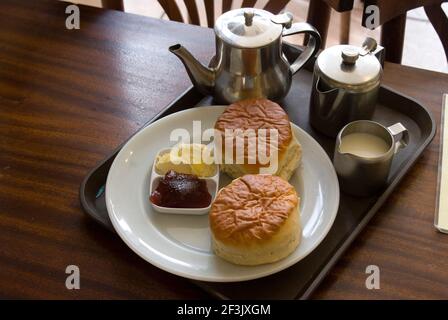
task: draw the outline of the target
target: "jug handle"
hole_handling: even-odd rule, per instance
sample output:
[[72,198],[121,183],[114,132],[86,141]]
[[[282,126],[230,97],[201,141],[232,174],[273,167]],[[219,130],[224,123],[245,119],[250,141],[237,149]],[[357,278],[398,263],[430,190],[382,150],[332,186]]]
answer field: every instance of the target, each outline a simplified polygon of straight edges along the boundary
[[307,61],[311,59],[318,51],[320,47],[321,40],[319,32],[311,25],[304,22],[298,23],[293,23],[289,29],[283,29],[283,37],[295,34],[309,34],[309,39],[308,44],[300,56],[290,65],[290,69],[293,75],[303,67]]
[[[395,154],[399,152],[399,151],[407,146],[409,142],[409,133],[407,129],[399,122],[391,126],[387,127],[388,131],[390,132],[394,139],[395,146],[394,151]],[[401,133],[401,138],[400,136]]]

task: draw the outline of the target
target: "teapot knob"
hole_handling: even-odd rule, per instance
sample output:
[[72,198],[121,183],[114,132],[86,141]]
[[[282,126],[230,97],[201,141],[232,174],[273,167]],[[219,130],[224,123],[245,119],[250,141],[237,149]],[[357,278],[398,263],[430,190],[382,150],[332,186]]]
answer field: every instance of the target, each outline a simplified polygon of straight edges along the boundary
[[348,47],[342,50],[341,55],[344,64],[350,65],[354,65],[359,57],[359,51]]
[[246,11],[244,12],[245,24],[247,26],[251,26],[252,24],[253,19],[254,15],[254,13],[251,9],[250,11]]

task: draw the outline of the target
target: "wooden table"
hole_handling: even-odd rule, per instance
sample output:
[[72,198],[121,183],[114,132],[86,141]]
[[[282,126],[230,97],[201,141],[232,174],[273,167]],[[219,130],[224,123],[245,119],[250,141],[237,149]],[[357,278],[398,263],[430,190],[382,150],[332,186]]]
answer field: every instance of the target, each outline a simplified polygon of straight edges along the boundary
[[[180,41],[205,63],[215,51],[212,30],[117,12],[81,6],[81,30],[65,29],[65,3],[49,0],[1,0],[0,6],[0,298],[206,298],[206,294],[189,282],[153,267],[131,252],[121,240],[92,221],[83,212],[78,201],[78,188],[86,173],[132,133],[190,85],[182,64],[166,49],[170,45]],[[413,170],[406,177],[399,188],[333,270],[315,294],[314,298],[448,298],[448,237],[435,232],[433,223],[439,141],[437,136]],[[384,83],[422,101],[439,121],[442,93],[448,91],[448,75],[391,64],[386,64]],[[365,267],[372,263],[381,267],[381,289],[368,291],[365,287]],[[66,265],[77,264],[81,272],[81,291],[65,289]]]

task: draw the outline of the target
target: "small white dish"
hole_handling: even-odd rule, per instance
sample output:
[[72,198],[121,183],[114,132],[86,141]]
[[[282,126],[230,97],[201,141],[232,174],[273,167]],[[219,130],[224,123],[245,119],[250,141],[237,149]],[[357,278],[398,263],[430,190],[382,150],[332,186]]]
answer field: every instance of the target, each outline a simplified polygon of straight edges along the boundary
[[[171,214],[199,215],[207,214],[210,211],[211,205],[215,198],[217,194],[219,185],[219,167],[216,163],[215,168],[215,175],[211,177],[203,177],[199,176],[197,177],[206,181],[208,191],[211,196],[211,201],[209,206],[202,208],[174,208],[158,206],[150,201],[152,206],[157,212]],[[158,157],[171,151],[171,148],[164,148],[159,151],[155,156],[152,168],[150,186],[150,191],[149,195],[151,195],[158,185],[160,180],[165,176],[158,173],[156,169],[156,160]]]

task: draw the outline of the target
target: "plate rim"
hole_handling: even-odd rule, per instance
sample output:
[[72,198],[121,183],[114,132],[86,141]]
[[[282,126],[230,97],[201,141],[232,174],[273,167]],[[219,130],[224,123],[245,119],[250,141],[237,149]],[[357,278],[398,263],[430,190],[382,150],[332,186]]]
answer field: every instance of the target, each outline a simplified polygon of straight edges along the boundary
[[110,207],[110,188],[106,187],[110,184],[111,174],[125,148],[153,125],[163,119],[168,119],[176,117],[185,113],[191,112],[196,109],[210,109],[228,107],[224,105],[210,105],[190,108],[173,113],[162,118],[150,124],[133,135],[121,148],[117,154],[108,172],[105,191],[105,199],[108,215],[114,229],[124,243],[136,254],[141,258],[152,265],[166,272],[188,279],[209,282],[221,283],[242,282],[258,279],[272,275],[282,271],[298,263],[314,251],[322,242],[325,239],[333,225],[336,218],[340,202],[340,189],[337,175],[333,165],[328,155],[319,143],[307,132],[294,123],[290,122],[292,126],[294,126],[308,136],[322,153],[325,154],[325,160],[331,169],[332,175],[337,183],[335,192],[336,196],[336,200],[334,206],[334,212],[331,216],[331,221],[322,232],[322,236],[313,245],[307,254],[302,257],[297,261],[292,261],[288,263],[281,264],[276,268],[266,270],[266,271],[257,273],[253,276],[238,277],[238,275],[224,278],[205,276],[190,274],[167,267],[155,259],[149,259],[135,248],[131,245],[125,234],[121,229],[117,220]]

